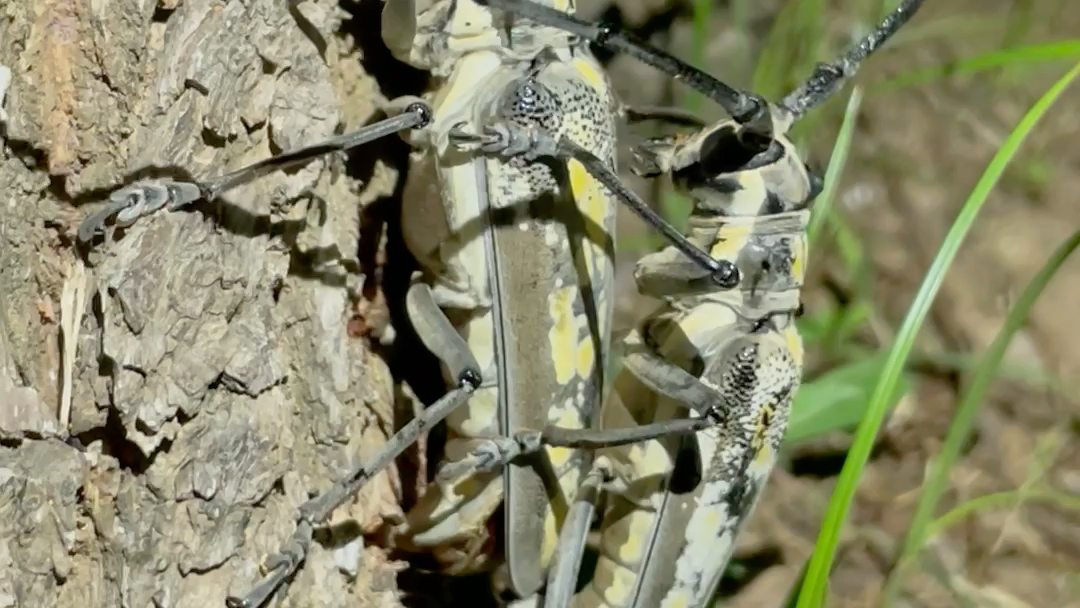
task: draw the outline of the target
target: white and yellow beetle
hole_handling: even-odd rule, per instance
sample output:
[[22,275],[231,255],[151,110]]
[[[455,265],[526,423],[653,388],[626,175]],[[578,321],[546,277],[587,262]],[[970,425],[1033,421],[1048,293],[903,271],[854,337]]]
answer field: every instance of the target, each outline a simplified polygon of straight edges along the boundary
[[[607,479],[596,487],[608,493],[601,524],[600,557],[583,590],[573,594],[596,493],[581,490],[571,524],[563,529],[558,568],[552,572],[545,605],[581,608],[705,608],[711,605],[741,527],[752,511],[773,466],[786,429],[788,413],[802,376],[803,348],[795,324],[806,265],[809,206],[822,189],[821,179],[809,171],[786,136],[793,123],[836,91],[864,59],[913,16],[923,0],[905,0],[881,24],[834,63],[819,64],[806,83],[777,103],[733,89],[663,52],[616,30],[579,21],[521,0],[481,0],[489,5],[628,53],[673,75],[719,102],[732,117],[687,136],[648,141],[635,151],[640,175],[667,174],[694,202],[688,229],[689,242],[736,268],[737,287],[717,285],[716,274],[672,245],[639,261],[635,275],[640,292],[665,301],[631,333],[623,367],[604,403],[596,442],[630,428],[649,429],[657,438],[599,450],[595,462]],[[531,155],[576,159],[595,167],[581,149],[555,136],[516,134],[513,129],[488,127],[490,149],[520,154],[508,141],[531,139]],[[606,176],[605,182],[622,197],[636,197]],[[686,421],[699,420],[707,426],[688,436]]]

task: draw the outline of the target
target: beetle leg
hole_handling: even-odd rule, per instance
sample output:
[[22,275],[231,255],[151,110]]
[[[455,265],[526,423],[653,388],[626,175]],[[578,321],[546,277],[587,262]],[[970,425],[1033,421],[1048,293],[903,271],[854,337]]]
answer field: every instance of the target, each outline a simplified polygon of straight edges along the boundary
[[171,179],[158,179],[142,180],[113,191],[105,207],[87,217],[78,228],[78,240],[85,244],[104,231],[106,222],[115,215],[117,226],[129,226],[138,219],[164,208],[174,212],[199,200],[212,200],[227,190],[273,171],[286,169],[330,153],[344,151],[388,136],[403,130],[422,128],[431,122],[432,110],[424,101],[414,97],[405,97],[391,103],[391,112],[400,112],[388,118],[350,133],[343,134],[303,148],[264,159],[222,176],[204,181],[182,181]]
[[551,134],[539,129],[527,129],[511,124],[486,125],[483,134],[470,134],[459,125],[450,131],[451,142],[462,148],[473,147],[484,153],[506,156],[523,156],[527,161],[543,157],[550,157],[562,160],[575,160],[582,164],[590,174],[612,192],[640,218],[658,231],[681,252],[710,273],[714,281],[720,288],[731,289],[739,285],[740,275],[735,264],[728,260],[715,260],[706,252],[691,242],[668,222],[658,215],[645,201],[622,183],[615,171],[594,154],[565,137],[555,139]]
[[568,608],[572,599],[584,553],[588,533],[599,501],[601,485],[610,475],[610,471],[605,461],[601,458],[594,463],[593,467],[585,477],[563,524],[553,564],[549,569],[546,589],[544,593],[544,608]]
[[310,500],[300,507],[300,520],[295,533],[286,546],[277,554],[267,559],[267,564],[270,574],[247,594],[241,597],[231,596],[226,601],[228,608],[259,608],[304,561],[312,539],[313,528],[328,518],[332,511],[357,492],[363,485],[427,432],[465,402],[481,384],[480,369],[464,341],[433,302],[428,286],[416,283],[407,294],[407,305],[411,319],[421,333],[426,346],[445,363],[457,379],[458,385],[398,431],[370,462],[363,463],[321,495]]

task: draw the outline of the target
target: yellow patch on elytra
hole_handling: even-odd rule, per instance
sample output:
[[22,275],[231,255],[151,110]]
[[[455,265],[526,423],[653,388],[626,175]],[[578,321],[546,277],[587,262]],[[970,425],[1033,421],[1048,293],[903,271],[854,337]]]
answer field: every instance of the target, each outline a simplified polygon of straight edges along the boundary
[[591,375],[595,365],[595,352],[593,343],[591,338],[587,337],[579,343],[577,349],[577,372],[580,377],[587,378]]
[[586,233],[590,241],[596,245],[603,245],[605,234],[605,222],[611,210],[611,202],[604,194],[602,186],[582,164],[575,160],[570,160],[568,164],[569,179],[575,203],[586,219]]
[[710,251],[710,255],[717,259],[733,261],[737,259],[740,252],[745,246],[753,229],[753,225],[737,223],[724,224],[718,232],[715,242]]
[[627,451],[627,458],[632,462],[639,462],[645,459],[647,453],[645,447],[639,443],[630,445]]
[[669,469],[673,464],[670,453],[661,441],[651,440],[634,444],[628,451],[628,460],[631,472],[636,477],[644,477],[662,474]]
[[762,173],[758,171],[744,171],[734,174],[740,188],[733,194],[727,212],[730,216],[744,217],[757,216],[760,212],[761,205],[768,195]]
[[488,315],[477,317],[468,321],[465,327],[466,340],[481,369],[491,365],[494,360],[494,330],[492,318]]
[[462,432],[472,436],[483,435],[497,430],[497,410],[498,406],[497,391],[492,388],[482,388],[473,393],[466,407],[459,408],[448,416],[447,420]]
[[622,607],[628,604],[631,589],[622,582],[626,577],[620,577],[619,572],[627,569],[610,560],[601,560],[597,565],[590,587],[585,588],[596,594],[603,601],[597,605]]
[[546,447],[545,449],[552,467],[557,469],[565,466],[577,451],[575,448],[559,447]]
[[544,540],[540,558],[541,564],[546,567],[551,562],[558,544],[558,532],[556,518],[549,510],[545,515],[544,524]]
[[[585,426],[579,410],[574,407],[572,403],[567,403],[565,407],[552,407],[549,411],[548,422],[558,428],[579,429]],[[546,447],[547,453],[552,466],[556,469],[560,469],[569,462],[576,452],[575,448],[555,447]]]
[[557,383],[565,384],[573,378],[575,372],[576,362],[574,355],[576,351],[577,337],[577,329],[574,322],[573,307],[574,300],[577,296],[576,286],[570,286],[557,289],[548,296],[551,325],[549,332],[550,349]]
[[772,447],[764,443],[757,451],[752,464],[761,467],[769,463],[773,458],[773,452]]
[[703,526],[708,530],[719,530],[723,523],[723,519],[720,512],[714,508],[706,508],[704,515]]
[[583,428],[584,424],[581,416],[581,412],[577,409],[572,407],[560,408],[554,407],[550,409],[552,413],[558,412],[558,414],[553,421],[550,416],[548,421],[557,427],[574,429]]
[[[621,567],[614,573],[612,585],[605,592],[604,596],[610,605],[616,606],[621,605],[625,605],[631,591],[634,587],[637,579],[637,574],[631,570]],[[613,597],[621,596],[621,601],[616,602],[612,602]]]
[[[572,66],[585,81],[596,90],[602,92],[606,91],[608,87],[605,75],[600,71],[590,62],[581,58],[577,58],[572,61]],[[562,1],[569,2],[573,0],[556,0],[556,4]]]
[[654,516],[648,512],[637,510],[628,515],[627,536],[625,542],[619,545],[617,552],[617,559],[624,564],[632,564],[640,562],[644,555],[645,549],[643,542],[649,537],[649,533],[654,521]]
[[686,591],[680,590],[674,590],[669,592],[662,604],[662,608],[687,608],[690,604],[690,598]]
[[621,563],[636,563],[642,558],[643,552],[642,542],[644,536],[640,534],[631,534],[624,542],[618,546],[618,558]]
[[486,487],[486,479],[483,483],[474,476],[470,475],[462,478],[451,485],[452,493],[459,497],[467,497],[476,495]]
[[795,363],[800,368],[803,366],[804,358],[804,351],[801,337],[794,324],[783,330],[783,334],[788,351],[790,352]]
[[806,235],[802,234],[797,237],[793,251],[794,259],[792,265],[792,274],[798,284],[804,283],[806,262],[808,255],[808,245]]
[[792,275],[798,283],[802,283],[804,278],[805,266],[805,257],[803,248],[799,247],[795,252],[794,258],[792,262]]
[[669,342],[673,342],[677,344],[679,340],[685,340],[687,336],[696,336],[705,334],[710,330],[716,327],[717,321],[715,317],[705,314],[707,311],[703,309],[696,309],[686,316],[679,320],[680,331],[669,337],[668,342],[663,343],[663,347],[667,347]]

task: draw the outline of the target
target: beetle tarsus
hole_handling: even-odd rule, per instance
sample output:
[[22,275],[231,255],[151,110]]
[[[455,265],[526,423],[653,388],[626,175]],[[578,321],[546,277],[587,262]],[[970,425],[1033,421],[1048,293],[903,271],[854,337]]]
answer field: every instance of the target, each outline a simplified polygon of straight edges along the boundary
[[391,117],[352,132],[330,138],[316,144],[261,160],[219,177],[204,181],[182,181],[171,179],[154,179],[139,181],[111,192],[107,206],[88,216],[78,228],[79,242],[87,243],[104,231],[106,223],[115,215],[115,224],[120,227],[130,226],[138,219],[152,214],[164,208],[170,211],[176,211],[198,200],[212,200],[228,190],[273,171],[286,169],[331,153],[345,151],[405,130],[422,128],[432,121],[432,110],[428,104],[416,97],[407,96],[390,103]]

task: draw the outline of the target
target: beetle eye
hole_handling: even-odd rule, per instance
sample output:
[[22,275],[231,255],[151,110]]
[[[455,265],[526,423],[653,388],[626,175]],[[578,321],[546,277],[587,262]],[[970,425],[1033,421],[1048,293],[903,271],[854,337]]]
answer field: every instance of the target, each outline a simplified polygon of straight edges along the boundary
[[734,125],[730,124],[711,132],[703,141],[699,159],[700,170],[704,178],[741,170],[753,157],[758,150],[749,149],[739,137],[737,129]]

